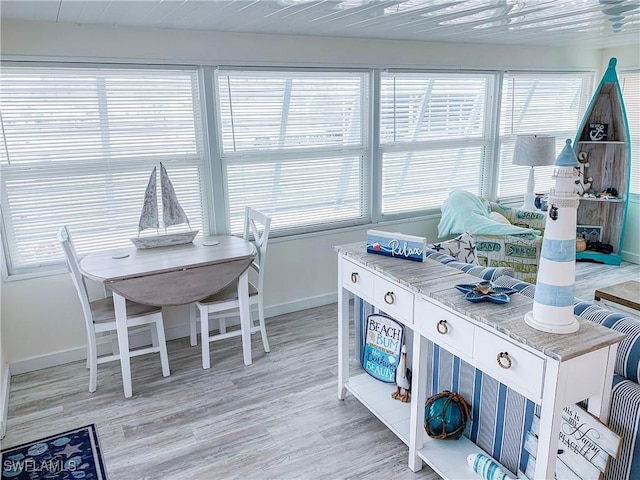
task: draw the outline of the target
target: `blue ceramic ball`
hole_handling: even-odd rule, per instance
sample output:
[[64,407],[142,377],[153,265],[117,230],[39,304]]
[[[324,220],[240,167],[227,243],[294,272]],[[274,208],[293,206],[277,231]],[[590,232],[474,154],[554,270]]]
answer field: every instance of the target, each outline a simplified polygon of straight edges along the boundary
[[464,399],[455,393],[447,392],[428,398],[425,407],[425,421],[424,425],[426,433],[431,437],[436,438],[451,438],[458,439],[462,434],[466,425],[467,415],[467,411],[465,406],[460,405],[460,402],[464,402]]

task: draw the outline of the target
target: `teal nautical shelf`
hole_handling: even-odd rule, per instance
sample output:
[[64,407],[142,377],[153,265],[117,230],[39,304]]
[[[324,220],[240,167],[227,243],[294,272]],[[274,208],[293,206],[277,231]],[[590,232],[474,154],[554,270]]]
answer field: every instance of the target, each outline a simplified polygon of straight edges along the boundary
[[578,185],[578,192],[581,196],[577,216],[578,231],[587,241],[588,250],[577,252],[575,258],[594,261],[612,265],[621,265],[621,250],[627,214],[630,180],[631,152],[629,129],[622,95],[615,68],[617,59],[611,58],[607,69],[591,100],[577,133],[574,143],[575,152],[580,164],[580,177]]

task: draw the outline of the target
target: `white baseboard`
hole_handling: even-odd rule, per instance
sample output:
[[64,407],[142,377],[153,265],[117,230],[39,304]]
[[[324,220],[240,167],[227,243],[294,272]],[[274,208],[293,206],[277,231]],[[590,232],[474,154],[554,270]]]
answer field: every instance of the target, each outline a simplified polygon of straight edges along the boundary
[[8,410],[10,386],[10,377],[9,364],[4,363],[0,365],[0,439],[4,437],[6,433]]
[[[11,375],[15,375],[82,360],[86,360],[86,347],[83,346],[67,350],[51,353],[14,362],[9,364]],[[331,293],[266,307],[265,314],[267,318],[317,307],[337,302],[337,293]],[[189,324],[185,323],[167,328],[165,332],[167,340],[189,337]],[[130,336],[130,345],[134,348],[150,344],[150,336],[145,333]],[[104,348],[106,352],[109,347],[108,343],[98,344],[98,348]],[[229,326],[234,324],[230,321]]]
[[622,250],[621,255],[622,260],[632,263],[636,264],[640,264],[640,254],[629,252],[623,251]]

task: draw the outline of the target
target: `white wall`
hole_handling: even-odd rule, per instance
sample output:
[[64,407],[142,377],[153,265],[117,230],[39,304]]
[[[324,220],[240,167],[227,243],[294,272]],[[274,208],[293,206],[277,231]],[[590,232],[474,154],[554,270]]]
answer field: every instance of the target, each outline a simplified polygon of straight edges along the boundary
[[[9,378],[10,380],[8,364],[5,357],[5,347],[4,345],[6,336],[3,335],[2,310],[0,308],[0,439],[5,436],[8,407],[9,385]],[[0,262],[4,262],[3,248],[0,248]],[[2,298],[2,291],[5,284],[0,284],[0,298]]]
[[[602,51],[561,48],[532,48],[495,46],[434,44],[410,42],[258,35],[120,28],[47,25],[3,22],[0,29],[0,46],[3,59],[74,59],[124,61],[149,60],[155,63],[182,63],[298,65],[429,67],[473,68],[600,69],[602,61]],[[6,346],[5,359],[12,363],[12,373],[47,365],[53,360],[81,358],[85,337],[80,307],[68,274],[8,282],[2,285],[2,328]],[[332,246],[364,239],[366,227],[321,235],[274,242],[269,247],[266,283],[267,311],[274,314],[328,302],[335,301],[337,268]],[[436,239],[437,218],[384,226],[387,230],[424,235],[432,242]],[[168,334],[183,334],[186,317],[185,308],[171,308],[167,313]]]

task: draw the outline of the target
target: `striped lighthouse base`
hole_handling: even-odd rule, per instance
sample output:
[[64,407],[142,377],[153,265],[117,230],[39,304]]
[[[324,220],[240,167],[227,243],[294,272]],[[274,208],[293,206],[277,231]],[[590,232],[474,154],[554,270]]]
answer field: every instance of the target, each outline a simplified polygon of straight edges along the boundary
[[[567,334],[576,332],[579,328],[579,323],[572,311],[569,315],[565,315],[560,318],[558,316],[558,312],[556,311],[553,316],[546,316],[542,318],[534,317],[534,310],[525,314],[525,322],[530,326],[535,329],[546,332],[557,334]],[[545,317],[552,321],[544,321]]]

